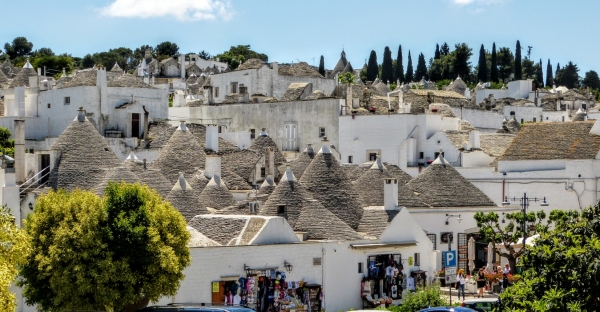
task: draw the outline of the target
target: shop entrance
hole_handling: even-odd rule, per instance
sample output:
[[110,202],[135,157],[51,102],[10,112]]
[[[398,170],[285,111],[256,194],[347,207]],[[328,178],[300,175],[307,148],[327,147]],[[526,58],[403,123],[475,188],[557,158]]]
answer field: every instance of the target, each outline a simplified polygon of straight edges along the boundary
[[[487,260],[488,252],[487,248],[488,244],[484,239],[479,233],[458,233],[458,269],[462,269],[466,272],[471,273],[468,269],[468,241],[472,236],[475,240],[475,258],[474,263],[476,269],[483,267],[487,265]],[[498,255],[494,255],[494,262],[499,260],[497,256]]]
[[367,274],[361,283],[362,295],[366,309],[381,299],[387,299],[391,301],[402,297],[402,291],[406,281],[403,271],[402,258],[401,254],[386,254],[380,255],[369,256],[367,263],[368,269]]

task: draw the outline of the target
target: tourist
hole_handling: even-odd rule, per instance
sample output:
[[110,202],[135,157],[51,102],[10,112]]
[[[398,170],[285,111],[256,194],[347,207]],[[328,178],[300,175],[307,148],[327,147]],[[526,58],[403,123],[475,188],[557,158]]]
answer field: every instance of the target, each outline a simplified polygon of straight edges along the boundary
[[484,297],[483,290],[485,286],[486,282],[485,277],[484,268],[480,268],[480,269],[477,276],[478,297],[478,298],[482,298]]
[[457,278],[458,288],[458,298],[460,301],[460,295],[462,290],[463,300],[464,302],[465,298],[465,288],[466,276],[463,269],[460,269],[458,272]]
[[503,273],[506,274],[510,274],[510,268],[509,264],[505,264],[505,266],[503,270]]

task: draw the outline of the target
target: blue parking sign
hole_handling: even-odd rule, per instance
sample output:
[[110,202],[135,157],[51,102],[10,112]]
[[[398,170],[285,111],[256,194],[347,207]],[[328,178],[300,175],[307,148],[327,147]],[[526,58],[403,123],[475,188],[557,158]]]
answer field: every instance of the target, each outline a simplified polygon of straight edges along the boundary
[[457,265],[457,263],[456,250],[449,250],[451,251],[447,251],[443,252],[443,258],[444,266],[447,267],[456,267]]

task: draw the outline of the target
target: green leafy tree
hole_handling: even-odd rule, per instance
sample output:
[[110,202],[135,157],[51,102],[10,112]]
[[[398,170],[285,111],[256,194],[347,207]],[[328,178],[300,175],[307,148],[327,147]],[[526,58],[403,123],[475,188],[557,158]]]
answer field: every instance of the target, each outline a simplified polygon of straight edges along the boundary
[[57,56],[47,55],[41,55],[43,56],[38,56],[31,59],[31,63],[34,68],[43,68],[45,67],[49,74],[54,74],[56,78],[61,76],[63,68],[69,74],[74,68],[74,63],[72,57],[68,55],[61,55]]
[[415,79],[420,81],[423,78],[428,79],[427,67],[424,56],[421,52],[418,57],[417,67],[416,68],[415,75]]
[[155,56],[154,49],[152,46],[148,45],[143,45],[138,48],[136,48],[133,52],[133,61],[136,66],[141,63],[142,60],[145,56],[146,50],[150,50],[153,56]]
[[535,64],[531,59],[527,58],[526,58],[521,62],[522,66],[522,79],[535,79],[536,77],[536,68]]
[[490,76],[490,81],[496,83],[499,81],[498,78],[498,68],[497,55],[495,41],[493,44],[491,57]]
[[318,68],[319,73],[323,76],[325,76],[325,72],[324,59],[323,55],[321,55],[319,65],[319,70]]
[[521,54],[521,47],[520,42],[518,39],[516,46],[515,54],[514,67],[514,80],[519,80],[523,79],[522,63]]
[[377,77],[379,72],[376,53],[373,49],[370,54],[367,66],[367,81],[374,81]]
[[354,84],[356,80],[356,77],[351,73],[347,72],[338,75],[338,81],[343,84]]
[[553,72],[552,66],[550,62],[550,59],[548,59],[547,67],[546,72],[546,85],[547,87],[551,87],[554,83]]
[[421,289],[419,289],[415,292],[409,292],[403,299],[402,305],[398,306],[390,306],[389,310],[395,312],[411,312],[418,311],[425,308],[437,306],[445,306],[449,305],[447,300],[443,299],[441,291],[439,285],[431,285]]
[[212,58],[212,55],[204,50],[202,50],[202,51],[198,53],[198,56],[203,59],[206,60],[208,60]]
[[91,54],[87,54],[83,57],[82,62],[82,68],[92,68],[95,64],[94,60]]
[[[523,225],[524,217],[527,222],[526,231],[528,237],[547,231],[549,225],[542,223],[546,217],[545,211],[541,211],[535,212],[528,212],[526,216],[522,212],[506,213],[505,218],[507,223],[506,225],[499,223],[499,215],[493,211],[488,213],[482,212],[477,212],[474,217],[480,230],[480,235],[483,235],[486,240],[492,243],[494,249],[498,255],[507,259],[509,263],[512,272],[516,272],[516,267],[517,259],[522,256],[527,248],[515,248],[514,244],[522,244],[523,236]],[[495,246],[501,242],[504,246],[505,251],[501,251]]]
[[600,246],[600,209],[597,205],[578,211],[551,211],[549,219],[554,221],[555,225],[554,229],[540,235],[533,246],[528,246],[522,258],[522,278],[500,296],[504,306],[504,311],[551,311],[597,311],[600,304]]
[[250,45],[238,45],[236,46],[231,46],[229,50],[215,56],[219,61],[228,63],[231,69],[236,69],[239,65],[247,60],[252,59],[258,59],[264,62],[268,62],[268,56],[265,54],[259,53],[252,50]]
[[536,82],[538,87],[543,88],[544,86],[543,70],[542,65],[542,60],[540,59],[539,63],[537,64],[536,73],[537,71],[536,78]]
[[563,69],[560,77],[561,85],[562,85],[570,89],[578,87],[580,78],[578,74],[579,70],[576,64],[569,62]]
[[394,77],[401,83],[405,82],[403,63],[402,46],[400,45],[398,49],[398,52],[396,62],[395,73]]
[[175,295],[183,276],[182,271],[191,261],[187,243],[189,238],[184,217],[168,203],[163,201],[157,192],[139,184],[109,183],[102,198],[89,191],[76,190],[72,192],[60,190],[39,197],[33,214],[29,215],[26,225],[27,232],[32,238],[32,248],[26,256],[26,264],[22,267],[20,284],[23,288],[27,304],[37,304],[43,310],[51,311],[84,310],[109,311],[121,311],[129,307],[157,300],[161,297]]
[[507,82],[510,76],[513,71],[514,63],[514,57],[510,49],[505,47],[499,49],[498,54],[498,71],[499,79],[503,82]]
[[450,54],[450,48],[449,46],[445,41],[444,44],[443,43],[440,49],[440,52],[441,56],[446,56]]
[[389,82],[390,83],[394,82],[393,69],[393,65],[391,51],[387,45],[384,50],[383,59],[383,61],[381,65],[381,80],[385,83]]
[[443,63],[441,59],[434,59],[430,62],[429,71],[429,76],[431,81],[439,81],[443,79]]
[[593,70],[589,70],[591,71],[586,72],[585,76],[582,82],[584,85],[588,87],[596,90],[600,90],[600,80],[599,76],[597,72]]
[[488,80],[488,72],[486,58],[486,54],[483,43],[480,48],[479,54],[478,69],[478,80],[483,82],[487,82]]
[[158,56],[162,56],[177,57],[179,54],[179,47],[174,43],[167,41],[166,41],[157,45],[155,51],[156,49],[156,53]]
[[434,55],[434,60],[440,59],[441,57],[440,49],[439,48],[439,44],[436,44],[436,47]]
[[414,79],[413,73],[414,74],[413,70],[412,59],[410,50],[409,50],[407,67],[405,77],[406,82],[411,83]]
[[33,43],[29,42],[25,37],[17,37],[10,43],[5,43],[4,48],[6,54],[12,59],[29,55],[32,51],[33,47]]
[[32,54],[32,55],[36,57],[41,56],[53,56],[56,54],[49,48],[44,47],[34,51]]
[[561,70],[560,63],[557,63],[557,67],[555,73],[555,82],[558,84],[562,83],[561,82],[562,68]]
[[[453,70],[453,74],[462,77],[465,81],[469,79],[470,75],[470,64],[469,60],[472,55],[472,49],[465,43],[455,44],[455,49],[452,53],[454,58],[452,64]],[[457,77],[452,77],[453,79]]]
[[3,205],[0,209],[0,292],[0,311],[16,311],[17,307],[16,295],[11,290],[11,285],[14,283],[18,273],[18,267],[24,263],[25,257],[29,252],[30,244],[30,240],[24,229],[18,227],[15,222],[15,219],[9,207]]

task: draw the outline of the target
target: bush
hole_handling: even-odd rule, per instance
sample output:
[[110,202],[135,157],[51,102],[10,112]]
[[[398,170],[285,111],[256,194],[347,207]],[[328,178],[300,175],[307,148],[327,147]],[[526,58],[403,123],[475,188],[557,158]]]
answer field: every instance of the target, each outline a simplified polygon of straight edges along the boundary
[[429,307],[440,306],[447,306],[448,302],[441,298],[441,292],[439,286],[427,286],[426,288],[420,289],[413,293],[409,292],[403,299],[403,303],[401,306],[397,306],[389,307],[389,310],[395,312],[412,312]]

